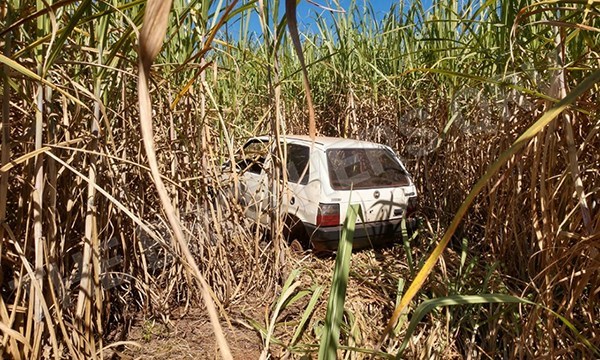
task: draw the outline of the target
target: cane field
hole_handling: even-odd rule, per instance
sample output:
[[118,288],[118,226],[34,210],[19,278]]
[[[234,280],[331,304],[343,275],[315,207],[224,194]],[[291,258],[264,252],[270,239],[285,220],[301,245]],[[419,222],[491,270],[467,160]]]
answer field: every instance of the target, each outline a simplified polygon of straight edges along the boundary
[[[0,181],[0,358],[13,359],[591,359],[600,357],[600,0],[305,0],[4,0],[0,2],[0,82],[1,102]],[[276,216],[268,228],[254,225],[228,191],[232,185],[222,178],[222,166],[249,137],[265,133],[280,139],[288,134],[337,136],[378,142],[394,148],[411,173],[418,189],[420,226],[415,233],[405,231],[394,245],[351,252],[354,217],[349,214],[335,255],[292,252],[282,235],[283,220]],[[272,176],[273,189],[282,184]]]

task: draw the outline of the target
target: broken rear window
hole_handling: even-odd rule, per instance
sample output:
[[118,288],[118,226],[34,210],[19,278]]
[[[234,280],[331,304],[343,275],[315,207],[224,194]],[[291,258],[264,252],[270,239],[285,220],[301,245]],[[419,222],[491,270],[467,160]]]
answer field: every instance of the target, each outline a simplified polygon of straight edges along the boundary
[[367,149],[357,148],[355,149],[331,149],[327,151],[329,174],[331,186],[335,190],[366,189],[373,188],[406,186],[410,185],[409,177],[392,152],[384,148],[378,149]]

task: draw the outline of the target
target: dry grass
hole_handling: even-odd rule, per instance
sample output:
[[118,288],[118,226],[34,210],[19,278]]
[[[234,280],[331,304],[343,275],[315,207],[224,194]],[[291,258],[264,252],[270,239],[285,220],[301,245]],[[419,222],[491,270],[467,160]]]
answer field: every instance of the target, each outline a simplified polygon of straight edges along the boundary
[[[308,131],[303,79],[287,38],[276,42],[281,14],[261,10],[265,39],[250,41],[241,23],[239,40],[215,31],[227,19],[210,17],[211,0],[189,9],[185,1],[176,1],[163,50],[149,72],[157,166],[152,176],[141,136],[137,94],[137,30],[142,23],[144,7],[136,3],[58,2],[47,8],[43,2],[9,1],[0,5],[2,119],[0,179],[0,354],[10,358],[102,358],[125,348],[114,341],[144,338],[129,332],[132,319],[154,319],[167,339],[155,349],[173,348],[172,356],[199,356],[201,349],[215,356],[212,335],[193,340],[190,327],[207,328],[197,277],[206,279],[234,358],[247,350],[258,356],[265,346],[250,321],[266,326],[288,274],[300,269],[296,291],[307,295],[278,314],[270,354],[295,357],[315,348],[323,319],[334,259],[290,256],[278,235],[265,245],[264,229],[255,229],[235,202],[214,200],[231,185],[220,183],[220,166],[246,137],[259,133],[303,133]],[[419,186],[425,230],[408,246],[354,253],[341,342],[360,351],[339,350],[345,358],[364,358],[363,349],[374,349],[398,301],[478,180],[519,135],[598,67],[598,4],[560,1],[555,9],[530,1],[519,9],[516,2],[497,1],[475,11],[456,8],[457,2],[439,1],[429,14],[415,3],[380,20],[360,9],[334,15],[335,27],[319,22],[320,38],[305,33],[303,44],[319,133],[383,142],[398,150]],[[428,315],[411,338],[405,357],[458,358],[462,357],[585,358],[597,356],[582,339],[599,348],[600,134],[598,84],[590,87],[521,149],[485,184],[409,311],[422,300],[449,295],[499,293],[521,296],[541,305],[480,305],[437,309]],[[288,347],[311,296],[320,285],[323,289],[300,339]],[[402,317],[395,333],[381,349],[393,355],[404,337],[406,318]],[[184,224],[177,245],[163,209],[165,201],[175,205],[171,216]],[[160,172],[167,192],[161,201],[153,189]],[[545,306],[572,322],[583,337],[579,338]],[[130,355],[148,356],[153,348],[149,346]],[[249,338],[236,344],[236,329]],[[169,322],[183,315],[182,328]],[[281,224],[274,224],[270,233],[280,233]],[[199,271],[187,270],[192,258]]]

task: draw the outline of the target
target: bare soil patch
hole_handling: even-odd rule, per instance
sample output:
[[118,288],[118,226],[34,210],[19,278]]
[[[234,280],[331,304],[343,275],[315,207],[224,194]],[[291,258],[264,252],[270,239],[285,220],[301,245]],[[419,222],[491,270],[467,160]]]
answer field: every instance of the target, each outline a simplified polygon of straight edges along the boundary
[[[377,342],[400,294],[399,283],[406,283],[411,277],[405,250],[401,244],[385,248],[354,252],[345,305],[346,316],[341,335],[342,345],[372,350]],[[310,297],[306,296],[292,304],[284,306],[276,316],[276,323],[269,349],[270,357],[274,359],[289,358],[298,359],[315,358],[321,329],[325,318],[327,302],[336,257],[317,257],[311,254],[289,254],[284,272],[284,280],[295,268],[300,270],[295,281],[300,283],[297,292],[323,287],[323,291],[298,342],[290,348],[290,340],[296,331],[299,322],[305,313]],[[157,320],[139,318],[132,325],[127,340],[139,343],[139,348],[128,346],[126,351],[120,354],[123,358],[140,359],[220,359],[212,327],[206,313],[200,306],[178,315],[172,315],[167,323]],[[267,296],[263,293],[236,300],[226,309],[231,326],[223,321],[223,329],[233,355],[235,359],[258,359],[265,345],[256,324],[266,329],[274,313],[275,305],[281,295],[281,287]],[[411,346],[407,353],[420,353],[425,350],[439,355],[443,358],[453,358],[437,351],[447,352],[453,346],[444,341],[444,346],[424,345],[440,337],[436,332],[424,331],[420,335],[421,340]],[[416,251],[412,262],[420,261],[421,251]],[[367,358],[367,354],[355,353],[353,359]],[[427,248],[430,244],[421,243],[419,247]]]
[[[135,346],[127,346],[127,350],[116,356],[125,359],[220,359],[219,352],[211,324],[205,311],[199,308],[190,310],[180,318],[173,319],[166,323],[162,321],[138,318],[132,325],[128,340],[140,344],[139,348]],[[223,330],[234,359],[257,359],[262,349],[260,337],[255,331],[247,328],[234,321],[231,325],[223,324]]]

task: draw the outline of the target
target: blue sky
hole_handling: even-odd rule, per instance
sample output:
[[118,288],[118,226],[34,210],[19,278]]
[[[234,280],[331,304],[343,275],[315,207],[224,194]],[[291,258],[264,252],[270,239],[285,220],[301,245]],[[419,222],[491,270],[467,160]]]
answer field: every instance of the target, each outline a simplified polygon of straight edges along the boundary
[[[310,20],[315,18],[317,14],[329,15],[332,12],[325,10],[322,8],[305,0],[301,0],[297,9],[297,15],[300,28],[304,28],[313,22]],[[398,3],[403,0],[354,0],[354,1],[358,7],[367,6],[371,6],[374,10],[378,18],[382,18],[389,10],[393,3]],[[332,0],[312,0],[313,2],[330,8],[342,10],[348,10],[353,0],[338,0],[339,6]]]
[[[310,18],[315,13],[325,13],[327,11],[304,0],[299,3],[297,12],[299,19],[305,17]],[[371,1],[357,0],[356,2],[357,6],[364,6],[364,4],[370,4],[374,9],[374,10],[382,15],[385,14],[393,3],[397,3],[399,1],[383,0],[377,0]],[[351,0],[339,0],[340,7],[336,6],[334,2],[330,0],[314,0],[313,2],[335,9],[346,9],[350,8]]]
[[[319,15],[325,15],[325,19],[331,12],[322,8],[317,5],[310,3],[306,0],[301,0],[297,9],[297,15],[300,31],[305,31],[314,26],[314,19]],[[383,17],[394,3],[398,4],[401,1],[408,3],[412,3],[412,0],[354,0],[357,6],[360,7],[367,5],[371,6],[379,19]],[[350,8],[351,0],[338,0],[339,7],[334,0],[312,0],[313,3],[319,4],[325,7],[342,10],[346,10]],[[252,15],[252,21],[250,26],[250,30],[257,33],[261,32],[257,14]],[[417,0],[422,2],[425,9],[427,9],[431,6],[432,0]],[[285,0],[280,0],[280,16],[285,12]]]

